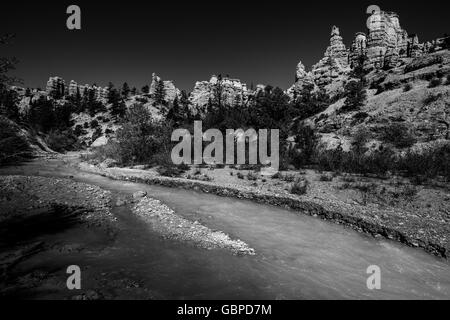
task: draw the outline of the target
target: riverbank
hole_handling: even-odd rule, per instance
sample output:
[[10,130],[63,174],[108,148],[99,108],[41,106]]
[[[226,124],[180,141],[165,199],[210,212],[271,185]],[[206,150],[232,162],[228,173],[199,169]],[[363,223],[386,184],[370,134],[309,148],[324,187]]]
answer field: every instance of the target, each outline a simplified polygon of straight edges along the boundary
[[[190,172],[179,178],[162,177],[154,169],[109,167],[102,165],[95,165],[80,161],[77,166],[80,170],[101,175],[112,179],[159,185],[168,187],[189,189],[221,196],[252,200],[256,202],[283,207],[349,227],[357,231],[398,241],[412,247],[419,247],[437,256],[448,258],[450,250],[450,195],[446,189],[433,189],[419,185],[412,193],[399,182],[385,181],[374,182],[375,179],[364,178],[359,181],[352,180],[347,176],[334,177],[323,179],[323,174],[309,171],[288,173],[302,176],[310,182],[308,193],[301,195],[291,194],[287,187],[290,184],[285,181],[262,176],[252,179],[239,177],[239,171],[243,177],[249,172],[227,168],[210,170],[206,169],[203,174],[209,175],[211,181],[193,180]],[[355,189],[363,187],[369,189],[364,192]],[[388,191],[390,185],[394,191]],[[375,189],[382,190],[375,194]]]

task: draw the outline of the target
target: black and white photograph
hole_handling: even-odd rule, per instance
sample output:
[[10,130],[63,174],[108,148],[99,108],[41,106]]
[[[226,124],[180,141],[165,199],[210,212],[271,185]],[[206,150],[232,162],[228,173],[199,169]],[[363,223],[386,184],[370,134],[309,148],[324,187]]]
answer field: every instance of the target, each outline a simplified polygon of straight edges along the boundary
[[41,1],[5,1],[0,4],[0,301],[49,300],[116,300],[175,301],[160,319],[179,319],[277,317],[279,301],[327,300],[450,300],[450,2],[370,1],[219,1]]

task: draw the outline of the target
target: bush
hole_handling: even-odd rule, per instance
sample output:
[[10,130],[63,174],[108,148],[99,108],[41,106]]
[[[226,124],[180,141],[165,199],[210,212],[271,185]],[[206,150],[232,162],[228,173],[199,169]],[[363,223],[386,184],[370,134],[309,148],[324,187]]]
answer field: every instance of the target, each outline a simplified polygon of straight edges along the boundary
[[416,58],[409,64],[405,67],[405,73],[411,72],[429,66],[436,64],[442,63],[443,61],[443,57],[441,56],[428,55],[426,56]]
[[177,177],[181,176],[184,172],[184,171],[180,169],[176,166],[172,166],[168,165],[170,166],[161,166],[157,168],[157,172],[162,176],[169,177]]
[[73,132],[76,136],[79,136],[84,134],[87,132],[82,128],[84,127],[80,125],[76,125],[76,126]]
[[99,124],[97,120],[92,120],[90,123],[90,127],[93,129],[97,128],[99,125]]
[[450,181],[450,143],[436,148],[432,148],[421,152],[413,151],[409,151],[396,162],[396,171],[404,171],[408,176],[415,177],[420,175],[427,179],[434,178],[438,176],[443,176],[448,181]]
[[1,116],[0,117],[0,165],[12,163],[25,159],[32,157],[32,151],[30,146],[25,137],[20,134],[20,128],[11,121]]
[[412,90],[413,89],[413,85],[409,83],[408,83],[406,84],[405,84],[403,88],[403,92],[407,92]]
[[322,174],[319,179],[321,181],[325,182],[329,182],[333,180],[333,176],[330,174]]
[[[170,156],[171,143],[170,139],[171,135],[171,130],[169,126],[162,122],[155,120],[146,108],[141,105],[134,105],[126,113],[124,122],[121,129],[116,132],[117,140],[119,145],[118,152],[119,161],[125,165],[132,164],[137,164],[148,163],[153,161],[158,162],[171,163]],[[161,157],[157,156],[161,153]]]
[[408,148],[415,144],[416,140],[411,131],[406,124],[392,123],[384,128],[381,139],[386,143],[390,143],[398,148]]
[[440,85],[441,85],[441,79],[437,78],[433,78],[429,83],[428,88],[434,88]]
[[45,138],[45,141],[49,147],[53,150],[57,152],[63,152],[73,150],[78,147],[78,139],[69,131],[51,130]]
[[238,179],[244,179],[244,175],[240,172],[238,172],[237,175]]
[[93,142],[98,139],[98,138],[102,136],[103,132],[101,127],[97,127],[92,135],[92,139],[91,137],[92,142]]
[[307,193],[308,186],[309,184],[308,180],[304,179],[298,179],[291,185],[290,189],[290,193],[298,195],[303,195]]
[[427,95],[427,96],[423,101],[424,105],[428,105],[436,101],[437,101],[442,98],[442,94],[441,93],[437,94],[431,94],[431,93]]
[[253,172],[249,171],[251,172],[248,172],[247,176],[247,180],[252,181],[256,181],[258,179],[258,175]]
[[366,91],[364,85],[362,81],[355,81],[353,80],[346,84],[344,90],[344,94],[346,98],[343,107],[339,111],[339,113],[344,113],[353,111],[358,110],[363,106],[366,100]]

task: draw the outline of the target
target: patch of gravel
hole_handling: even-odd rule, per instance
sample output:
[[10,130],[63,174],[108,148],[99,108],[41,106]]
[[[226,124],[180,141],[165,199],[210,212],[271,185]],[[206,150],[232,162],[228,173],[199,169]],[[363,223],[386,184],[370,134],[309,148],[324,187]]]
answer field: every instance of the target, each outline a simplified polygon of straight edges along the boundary
[[96,186],[83,183],[76,182],[69,179],[62,179],[34,176],[0,176],[0,222],[4,221],[17,215],[23,215],[33,210],[37,210],[51,207],[57,205],[74,208],[81,208],[85,209],[85,213],[80,218],[92,224],[100,226],[105,222],[113,222],[117,220],[110,211],[111,193]]
[[201,248],[210,249],[226,249],[237,255],[254,255],[255,251],[244,242],[240,240],[234,240],[224,233],[220,231],[214,231],[196,221],[193,222],[177,215],[172,209],[157,200],[144,196],[136,203],[132,209],[133,212],[151,225],[152,229],[161,234],[166,238],[191,243]]

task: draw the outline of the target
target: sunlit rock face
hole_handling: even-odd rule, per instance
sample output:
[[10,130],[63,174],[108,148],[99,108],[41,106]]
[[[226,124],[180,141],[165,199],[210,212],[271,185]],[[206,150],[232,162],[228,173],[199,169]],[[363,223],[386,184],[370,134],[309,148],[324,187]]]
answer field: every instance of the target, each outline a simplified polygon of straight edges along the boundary
[[320,86],[325,86],[336,80],[338,80],[346,75],[350,71],[349,62],[349,53],[340,35],[339,27],[333,26],[331,33],[330,46],[326,50],[324,56],[317,64],[312,67],[312,73],[315,83]]
[[372,14],[368,20],[367,52],[366,53],[367,59],[365,67],[378,69],[388,67],[396,67],[400,57],[407,57],[408,41],[408,33],[400,27],[399,18],[397,13],[380,11]]
[[314,78],[312,73],[306,71],[305,67],[301,61],[297,64],[295,81],[294,85],[289,88],[286,92],[288,96],[292,99],[292,98],[296,98],[302,91],[306,87],[314,89],[315,87]]
[[[173,82],[173,81],[168,80],[170,81],[163,81],[165,93],[165,98],[164,98],[166,102],[173,102],[177,96],[178,98],[182,95],[181,94],[180,90],[176,88]],[[152,95],[154,94],[156,90],[157,82],[161,81],[161,78],[154,73],[152,75],[152,80],[149,91],[149,94]]]
[[201,108],[207,106],[210,101],[217,101],[219,94],[220,96],[220,100],[223,105],[234,106],[244,105],[248,101],[249,95],[252,93],[247,89],[247,85],[238,79],[233,79],[226,77],[223,78],[213,75],[209,81],[202,81],[196,82],[194,88],[189,97],[190,101],[194,107]]

